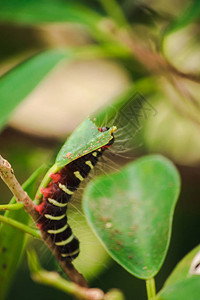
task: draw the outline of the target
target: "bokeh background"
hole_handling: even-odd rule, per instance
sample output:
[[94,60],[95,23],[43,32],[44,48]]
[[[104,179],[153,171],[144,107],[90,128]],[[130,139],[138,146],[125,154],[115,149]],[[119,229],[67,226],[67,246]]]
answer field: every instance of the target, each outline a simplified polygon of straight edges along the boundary
[[[200,79],[200,5],[197,0],[189,1],[139,1],[123,0],[117,1],[96,0],[74,1],[61,0],[39,1],[27,0],[21,1],[13,0],[7,1],[3,0],[0,4],[0,83],[2,78],[31,58],[50,51],[54,53],[62,51],[71,53],[52,67],[35,86],[28,91],[5,117],[0,136],[0,153],[11,163],[19,182],[23,182],[43,163],[50,165],[54,160],[57,152],[68,135],[88,116],[96,116],[101,124],[119,123],[120,127],[117,134],[117,146],[105,159],[106,168],[101,163],[97,172],[109,172],[136,158],[149,153],[161,153],[171,159],[176,165],[181,175],[182,185],[181,193],[175,213],[171,242],[166,260],[156,279],[157,289],[161,288],[165,280],[180,259],[199,243],[200,181],[200,89],[199,85]],[[76,263],[89,280],[91,285],[107,290],[114,287],[121,289],[127,299],[146,299],[145,283],[129,274],[113,261],[108,256],[87,225],[81,210],[81,188],[71,206],[70,218],[73,229],[82,242],[82,252]],[[27,264],[26,256],[24,256],[9,292],[7,299],[36,299],[66,299],[71,298],[54,289],[36,284],[31,279]],[[53,257],[43,244],[29,239],[27,245],[36,249],[42,265],[48,269],[57,268]],[[5,98],[9,93],[7,105],[16,92],[16,86],[10,86],[6,94],[0,89],[0,110],[5,109]],[[12,195],[5,185],[0,181],[1,203],[8,203]],[[30,68],[27,77],[21,83],[22,89],[29,85],[34,75]],[[127,99],[139,99],[138,105],[127,106]],[[38,73],[43,67],[42,61],[38,66]]]

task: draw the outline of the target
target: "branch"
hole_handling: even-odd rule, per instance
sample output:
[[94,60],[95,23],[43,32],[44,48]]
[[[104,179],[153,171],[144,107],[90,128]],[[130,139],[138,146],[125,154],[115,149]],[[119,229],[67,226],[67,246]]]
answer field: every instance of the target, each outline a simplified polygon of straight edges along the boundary
[[74,283],[67,281],[59,276],[59,274],[55,272],[48,272],[44,270],[41,270],[36,273],[32,273],[32,279],[36,281],[37,282],[54,287],[80,299],[87,300],[102,300],[104,295],[103,291],[102,291],[98,289],[89,289],[84,287],[80,287],[80,286]]
[[36,273],[32,273],[32,279],[37,282],[40,283],[54,287],[75,297],[84,300],[124,300],[123,294],[118,290],[114,289],[110,291],[106,294],[104,294],[102,290],[96,288],[92,288],[88,289],[80,286],[74,283],[67,281],[59,276],[59,274],[55,272],[48,272],[44,270],[41,270]]
[[[35,209],[35,205],[28,195],[23,189],[15,177],[13,169],[11,167],[10,163],[6,160],[0,155],[0,175],[2,179],[11,191],[16,198],[17,202],[23,203],[24,205],[24,210],[29,214],[36,224],[40,216],[36,210]],[[60,261],[59,256],[60,258],[59,253],[54,244],[47,233],[42,231],[41,230],[41,235],[43,240],[48,247],[52,252],[63,270],[66,273],[70,279],[72,281],[83,287],[87,287],[87,283],[83,276],[76,270],[72,263],[69,263],[64,261]]]
[[[121,47],[122,45],[126,47],[127,50],[130,55],[135,57],[148,71],[152,72],[157,75],[165,75],[165,73],[170,73],[176,76],[181,79],[186,79],[200,84],[200,75],[191,73],[184,72],[179,70],[174,66],[160,53],[152,50],[145,46],[144,42],[134,34],[132,29],[126,21],[123,16],[124,23],[123,21],[124,28],[115,28],[114,33],[112,25],[107,27],[105,32],[105,26],[103,30],[104,35],[107,34],[106,38],[110,41],[117,41]],[[106,0],[100,0],[105,9],[111,17],[115,20],[117,19],[112,15],[119,10],[115,10],[111,7],[117,3],[113,0],[112,4],[108,4]]]
[[133,36],[132,32],[128,31],[125,31],[119,38],[128,46],[132,53],[132,55],[136,57],[144,67],[150,71],[154,72],[156,74],[164,74],[169,72],[171,74],[181,78],[196,82],[196,83],[200,83],[200,78],[199,74],[186,73],[179,70],[174,66],[170,64],[170,62],[166,60],[164,56],[160,53],[155,52],[149,49],[143,45],[139,39],[134,36]]
[[14,204],[6,204],[0,205],[0,211],[3,210],[18,210],[24,208],[24,204],[22,203],[16,203]]
[[0,155],[0,175],[2,179],[11,191],[16,198],[17,202],[20,202],[24,204],[24,208],[27,213],[32,217],[35,222],[38,220],[39,216],[38,212],[34,209],[35,205],[34,204],[27,194],[23,189],[15,177],[13,169],[11,167],[10,163],[6,160]]
[[13,227],[17,228],[18,230],[22,230],[21,231],[29,234],[36,238],[40,239],[41,237],[39,232],[32,228],[28,226],[13,219],[0,215],[0,220],[1,222],[12,226]]
[[67,281],[61,277],[58,273],[54,272],[50,272],[43,269],[41,267],[35,252],[31,251],[32,252],[27,252],[28,258],[29,267],[31,272],[32,279],[37,282],[43,284],[51,286],[63,291],[82,300],[124,300],[123,294],[118,290],[116,289],[111,290],[106,294],[101,290],[96,288],[92,288],[90,289],[83,287],[80,286],[74,283]]

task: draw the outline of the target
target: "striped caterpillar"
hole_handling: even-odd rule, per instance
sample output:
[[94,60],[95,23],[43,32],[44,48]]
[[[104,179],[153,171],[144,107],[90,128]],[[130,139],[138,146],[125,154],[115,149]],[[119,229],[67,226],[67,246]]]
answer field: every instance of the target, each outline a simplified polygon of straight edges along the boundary
[[[70,226],[67,221],[67,205],[73,194],[77,189],[82,181],[86,178],[90,171],[96,164],[99,158],[107,148],[113,144],[114,140],[113,132],[111,130],[111,137],[108,143],[101,147],[79,157],[74,160],[55,173],[50,173],[51,180],[46,187],[42,187],[40,191],[42,195],[42,202],[34,208],[40,215],[37,225],[40,230],[48,233],[58,251],[60,256],[60,260],[64,260],[70,262],[78,256],[79,252],[79,241],[75,235],[73,234]],[[109,127],[99,128],[99,132],[104,132],[109,130]]]

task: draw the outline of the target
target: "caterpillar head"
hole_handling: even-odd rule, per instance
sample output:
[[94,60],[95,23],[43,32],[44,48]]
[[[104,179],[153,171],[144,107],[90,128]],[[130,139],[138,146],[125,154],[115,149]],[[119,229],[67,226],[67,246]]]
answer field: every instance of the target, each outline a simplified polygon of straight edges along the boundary
[[[105,149],[111,146],[114,142],[114,137],[113,132],[117,129],[114,125],[112,132],[111,130],[111,140],[104,146],[101,148]],[[107,127],[101,127],[100,129],[99,127],[99,132],[104,132],[109,130],[111,128]]]

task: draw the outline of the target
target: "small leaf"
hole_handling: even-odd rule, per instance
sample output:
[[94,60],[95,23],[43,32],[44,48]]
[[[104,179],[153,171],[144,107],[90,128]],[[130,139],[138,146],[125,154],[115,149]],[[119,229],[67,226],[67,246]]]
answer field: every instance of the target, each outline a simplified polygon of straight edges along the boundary
[[41,200],[42,195],[40,191],[42,187],[46,187],[51,179],[50,175],[59,171],[60,169],[76,159],[97,149],[106,145],[112,138],[111,133],[116,130],[116,127],[114,126],[107,131],[103,132],[99,132],[98,128],[91,120],[87,119],[80,124],[80,125],[65,142],[57,156],[55,164],[48,170],[41,183],[38,189],[36,196],[36,202],[38,205],[40,198]]
[[199,299],[200,291],[200,278],[196,276],[194,276],[179,282],[175,283],[174,285],[170,285],[169,287],[159,293],[155,299],[156,300],[195,300]]
[[180,188],[180,179],[177,171],[171,162],[162,156],[155,155],[142,158],[126,166],[121,172],[100,177],[88,185],[84,194],[83,207],[88,221],[112,257],[128,271],[137,277],[144,279],[153,277],[159,270],[163,262],[166,255],[170,240],[173,214]]
[[[0,300],[3,300],[5,297],[18,266],[22,253],[25,242],[25,234],[8,225],[2,223],[0,226],[0,254],[1,252],[0,259]],[[27,191],[30,197],[34,197],[35,189],[35,184],[38,177],[45,168],[41,167],[33,173],[27,181],[23,185],[24,190]],[[17,211],[6,211],[5,216],[21,222],[25,224],[29,223],[30,219],[29,215],[23,210],[19,210]],[[12,204],[16,202],[14,196],[9,203]]]
[[193,300],[199,299],[200,289],[200,276],[196,276],[197,274],[191,276],[196,266],[198,269],[199,261],[200,245],[199,245],[183,258],[179,264],[176,267],[172,273],[169,277],[164,286],[157,296],[156,300],[186,300],[190,299]]
[[199,299],[200,289],[200,276],[192,275],[191,269],[197,261],[199,264],[199,257],[200,245],[199,245],[183,258],[179,264],[176,267],[157,296],[155,300],[189,300],[187,299],[194,300]]
[[52,69],[57,64],[63,59],[71,56],[70,52],[58,50],[49,50],[33,57],[20,64],[16,67],[0,78],[0,96],[1,100],[0,119],[0,129],[5,125],[11,113],[18,104],[27,96]]
[[62,147],[56,159],[56,162],[59,168],[64,166],[68,164],[70,162],[81,156],[82,156],[95,150],[106,145],[111,139],[112,138],[111,133],[115,130],[114,127],[111,128],[107,131],[103,132],[99,132],[98,128],[91,120],[87,119],[85,121],[80,124],[80,125],[67,140]]
[[195,248],[182,259],[175,268],[172,273],[167,280],[164,286],[164,288],[180,281],[182,281],[187,278],[188,278],[189,272],[190,274],[191,265],[194,259],[199,252],[200,250],[200,245]]

